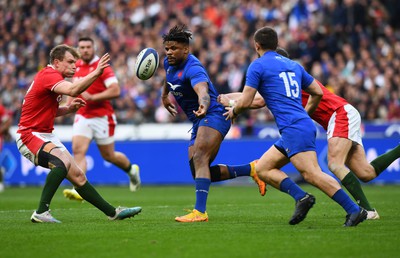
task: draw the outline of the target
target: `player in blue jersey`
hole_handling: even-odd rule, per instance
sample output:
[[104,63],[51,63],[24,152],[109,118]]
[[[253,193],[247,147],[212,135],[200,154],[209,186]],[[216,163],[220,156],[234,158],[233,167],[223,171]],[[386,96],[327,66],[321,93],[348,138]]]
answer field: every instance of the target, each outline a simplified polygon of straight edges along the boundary
[[163,42],[166,53],[166,57],[164,61],[164,66],[166,73],[166,78],[162,95],[162,101],[165,108],[174,116],[178,113],[172,101],[168,96],[172,94],[193,125],[189,147],[189,162],[192,175],[195,180],[196,192],[196,203],[193,211],[186,215],[174,218],[179,222],[197,222],[208,221],[208,216],[206,210],[206,205],[209,189],[211,182],[216,182],[233,178],[240,176],[252,176],[255,181],[259,186],[260,194],[265,195],[265,183],[258,178],[255,172],[255,162],[248,164],[236,166],[216,165],[210,167],[218,152],[221,144],[223,140],[230,128],[231,123],[224,118],[223,114],[225,111],[223,106],[217,100],[218,94],[213,85],[205,69],[198,59],[189,52],[189,41],[192,35],[185,25],[181,25],[171,28],[167,34],[163,35]]
[[[301,65],[274,52],[278,45],[278,39],[276,31],[269,27],[263,27],[254,33],[254,45],[259,58],[252,62],[247,71],[245,87],[241,96],[233,107],[229,109],[224,115],[233,120],[238,115],[250,106],[257,91],[261,94],[267,106],[274,116],[281,135],[280,139],[264,153],[256,165],[256,170],[260,178],[274,187],[292,196],[296,201],[295,211],[289,223],[293,225],[302,221],[315,202],[315,197],[299,188],[281,169],[287,162],[287,157],[304,178],[308,182],[321,190],[344,208],[347,214],[344,226],[355,226],[366,219],[367,211],[356,204],[350,198],[341,188],[338,182],[332,177],[322,172],[318,164],[315,148],[316,127],[309,116],[317,107],[324,93],[312,76],[307,73]],[[310,96],[306,107],[302,108],[302,102],[301,90],[305,90]]]

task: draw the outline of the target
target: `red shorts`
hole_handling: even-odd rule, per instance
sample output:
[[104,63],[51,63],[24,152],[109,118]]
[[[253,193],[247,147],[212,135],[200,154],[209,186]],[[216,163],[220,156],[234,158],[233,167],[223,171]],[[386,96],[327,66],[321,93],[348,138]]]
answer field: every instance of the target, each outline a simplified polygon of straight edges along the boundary
[[346,104],[335,111],[332,115],[329,121],[327,131],[327,138],[329,139],[333,137],[337,137],[346,138],[358,143],[362,145],[361,121],[361,117],[358,111],[350,104]]
[[37,166],[37,156],[40,149],[46,142],[51,142],[53,143],[62,150],[66,150],[66,148],[54,134],[50,133],[28,132],[16,133],[16,142],[20,153],[29,160]]

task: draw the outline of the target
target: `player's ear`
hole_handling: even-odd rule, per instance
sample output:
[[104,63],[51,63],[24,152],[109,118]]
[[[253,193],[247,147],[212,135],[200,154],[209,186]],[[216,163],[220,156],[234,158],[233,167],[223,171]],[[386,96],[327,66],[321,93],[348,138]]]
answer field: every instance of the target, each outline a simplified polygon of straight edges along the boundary
[[60,60],[58,59],[54,59],[52,64],[50,64],[56,68],[57,67],[58,67]]

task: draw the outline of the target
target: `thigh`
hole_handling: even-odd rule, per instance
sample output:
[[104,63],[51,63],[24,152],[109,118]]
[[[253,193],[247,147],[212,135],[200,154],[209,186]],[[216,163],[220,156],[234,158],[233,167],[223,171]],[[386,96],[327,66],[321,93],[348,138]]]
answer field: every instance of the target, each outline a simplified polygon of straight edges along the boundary
[[268,171],[272,169],[279,169],[286,165],[289,161],[289,160],[286,155],[276,148],[276,146],[271,146],[262,156],[258,161],[256,164],[256,170],[257,172],[262,171]]
[[289,162],[289,159],[280,151],[274,146],[271,146],[261,157],[256,164],[256,171],[258,175],[262,180],[271,185],[278,190],[280,187],[280,182],[289,176],[279,169],[281,168]]
[[74,155],[79,154],[86,154],[87,151],[89,147],[91,140],[91,139],[81,135],[74,135],[72,139],[72,148]]
[[301,174],[308,173],[313,173],[311,174],[318,173],[322,173],[321,169],[320,169],[315,151],[304,151],[306,152],[302,152],[298,153],[290,158],[290,161],[294,166]]
[[353,143],[352,141],[346,138],[337,137],[333,137],[328,139],[328,162],[330,163],[334,163],[338,165],[342,165],[345,164],[347,157],[349,152],[352,147]]
[[220,132],[213,128],[206,126],[200,126],[198,129],[196,139],[195,141],[192,149],[193,155],[200,155],[208,159],[210,164],[213,160],[214,160],[218,152],[223,139],[223,137]]

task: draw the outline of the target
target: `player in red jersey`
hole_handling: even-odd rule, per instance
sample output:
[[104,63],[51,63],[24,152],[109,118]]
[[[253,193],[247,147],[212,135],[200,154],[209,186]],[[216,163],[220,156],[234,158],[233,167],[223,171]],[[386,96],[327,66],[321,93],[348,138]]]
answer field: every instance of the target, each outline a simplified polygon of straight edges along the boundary
[[[130,191],[136,191],[141,184],[138,165],[131,163],[124,153],[115,151],[114,144],[114,132],[117,121],[110,100],[119,97],[120,91],[117,79],[111,67],[106,67],[102,75],[95,80],[89,88],[80,95],[86,102],[86,106],[80,109],[76,112],[73,127],[72,149],[74,158],[80,168],[86,173],[87,169],[87,163],[85,157],[92,139],[96,142],[98,148],[103,158],[107,161],[117,166],[130,176]],[[93,39],[88,37],[81,37],[78,42],[78,51],[81,57],[76,64],[77,68],[73,80],[77,80],[87,75],[97,67],[100,59],[95,53],[95,47]],[[73,189],[65,189],[63,192],[66,197],[73,200],[82,200],[81,196]]]
[[83,198],[103,212],[112,220],[123,219],[134,216],[141,211],[141,207],[126,208],[120,207],[116,208],[103,199],[88,181],[84,173],[78,166],[68,151],[52,132],[54,124],[55,117],[74,112],[85,105],[85,101],[78,98],[74,99],[69,105],[60,107],[59,103],[64,95],[76,97],[90,86],[103,72],[109,65],[110,56],[106,54],[100,59],[98,67],[86,76],[72,83],[63,79],[72,77],[76,69],[75,63],[79,56],[75,49],[66,45],[58,45],[50,51],[50,64],[38,72],[28,90],[23,102],[21,116],[16,137],[16,142],[20,153],[34,164],[50,169],[43,188],[38,208],[31,216],[31,222],[61,223],[50,214],[50,203],[59,186],[65,178],[69,180]]
[[[1,100],[0,101],[0,154],[1,156],[3,145],[4,137],[8,132],[9,129],[12,123],[12,119],[7,109],[2,105]],[[4,192],[4,176],[5,172],[0,163],[0,192]]]
[[[331,172],[335,174],[361,207],[365,208],[368,212],[367,219],[380,219],[379,215],[375,209],[371,207],[363,191],[360,183],[356,176],[364,182],[369,182],[378,176],[394,161],[400,157],[400,145],[370,162],[367,161],[361,138],[361,118],[358,111],[344,99],[331,92],[317,81],[323,92],[323,96],[316,110],[309,116],[327,130],[328,148],[328,166]],[[241,93],[232,93],[224,95],[222,93],[217,99],[225,106],[233,106],[236,99],[240,97]],[[257,93],[252,104],[251,108],[260,108],[265,106],[264,99]],[[308,101],[309,94],[302,90],[302,104],[304,108]],[[289,57],[285,50],[278,48],[276,52],[286,57]]]

